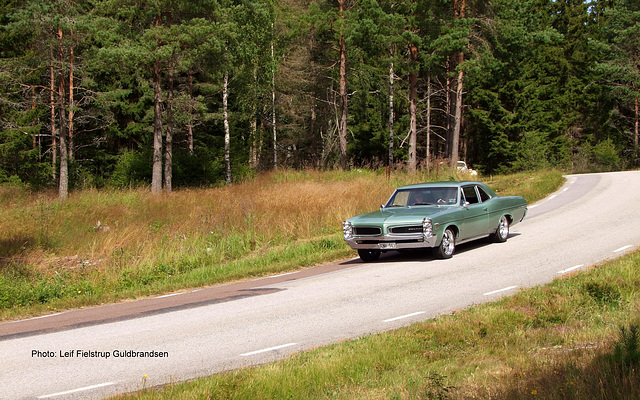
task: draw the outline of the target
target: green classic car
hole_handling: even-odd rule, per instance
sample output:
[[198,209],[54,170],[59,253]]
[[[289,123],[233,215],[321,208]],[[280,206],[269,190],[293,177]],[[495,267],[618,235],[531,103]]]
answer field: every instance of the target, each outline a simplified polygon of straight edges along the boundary
[[376,261],[382,252],[414,248],[432,248],[435,258],[451,258],[457,244],[489,236],[494,242],[505,242],[508,238],[510,226],[523,220],[527,212],[527,202],[522,196],[512,196],[500,197],[483,182],[464,182],[437,182],[411,185],[398,188],[386,204],[377,211],[350,218],[343,223],[344,240],[352,248],[357,250],[361,259],[366,262]]

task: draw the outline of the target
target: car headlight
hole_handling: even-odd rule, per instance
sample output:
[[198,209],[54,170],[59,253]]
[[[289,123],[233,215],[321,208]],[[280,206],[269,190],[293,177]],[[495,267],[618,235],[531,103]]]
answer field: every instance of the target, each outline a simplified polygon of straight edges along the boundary
[[422,223],[423,233],[424,238],[429,238],[433,236],[433,226],[432,222],[429,218],[425,218]]
[[353,236],[353,228],[352,224],[348,221],[344,221],[343,224],[343,231],[344,239],[347,240],[352,238]]

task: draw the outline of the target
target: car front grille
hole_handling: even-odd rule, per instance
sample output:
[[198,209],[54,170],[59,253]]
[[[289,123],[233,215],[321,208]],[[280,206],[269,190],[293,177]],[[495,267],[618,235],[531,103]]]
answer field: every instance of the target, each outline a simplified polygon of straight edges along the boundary
[[381,228],[377,227],[354,227],[354,234],[358,236],[372,236],[381,235],[382,232]]
[[416,226],[407,226],[393,227],[388,230],[392,234],[421,234],[423,231],[423,227],[420,225]]

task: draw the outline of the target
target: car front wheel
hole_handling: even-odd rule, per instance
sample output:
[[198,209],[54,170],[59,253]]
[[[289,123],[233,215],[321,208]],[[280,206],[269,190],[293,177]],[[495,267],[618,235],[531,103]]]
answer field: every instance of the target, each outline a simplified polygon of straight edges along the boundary
[[382,253],[378,250],[360,249],[358,249],[358,254],[362,261],[367,262],[373,262],[379,259],[381,254]]
[[506,242],[509,234],[509,221],[506,216],[502,216],[499,222],[499,224],[495,232],[491,236],[492,240],[497,243],[501,243]]
[[455,234],[453,230],[448,227],[444,232],[442,240],[439,246],[434,248],[434,254],[436,258],[445,259],[451,258],[455,250]]

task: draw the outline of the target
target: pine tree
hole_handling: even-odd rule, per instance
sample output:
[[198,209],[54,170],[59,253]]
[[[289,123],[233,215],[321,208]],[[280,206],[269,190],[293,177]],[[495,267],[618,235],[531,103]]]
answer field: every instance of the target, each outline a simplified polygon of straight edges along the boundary
[[640,19],[640,5],[632,1],[616,2],[611,6],[601,11],[605,23],[600,40],[591,42],[595,48],[602,56],[603,61],[597,64],[596,69],[607,92],[612,99],[614,105],[610,112],[608,123],[613,126],[612,132],[624,132],[624,137],[619,141],[634,166],[640,165]]
[[[12,85],[17,88],[24,88],[29,95],[24,97],[28,101],[18,105],[19,110],[35,110],[46,104],[49,108],[49,130],[50,134],[49,151],[52,167],[52,178],[57,181],[59,198],[63,200],[68,197],[69,187],[69,165],[74,157],[74,147],[76,107],[77,71],[79,67],[76,61],[76,48],[80,48],[81,29],[84,25],[84,13],[88,6],[88,2],[78,1],[60,0],[53,2],[31,0],[14,9],[12,13],[8,15],[5,27],[12,32],[8,37],[15,34],[27,40],[20,44],[16,44],[14,58],[7,63],[3,61]],[[40,134],[34,133],[34,141]]]

